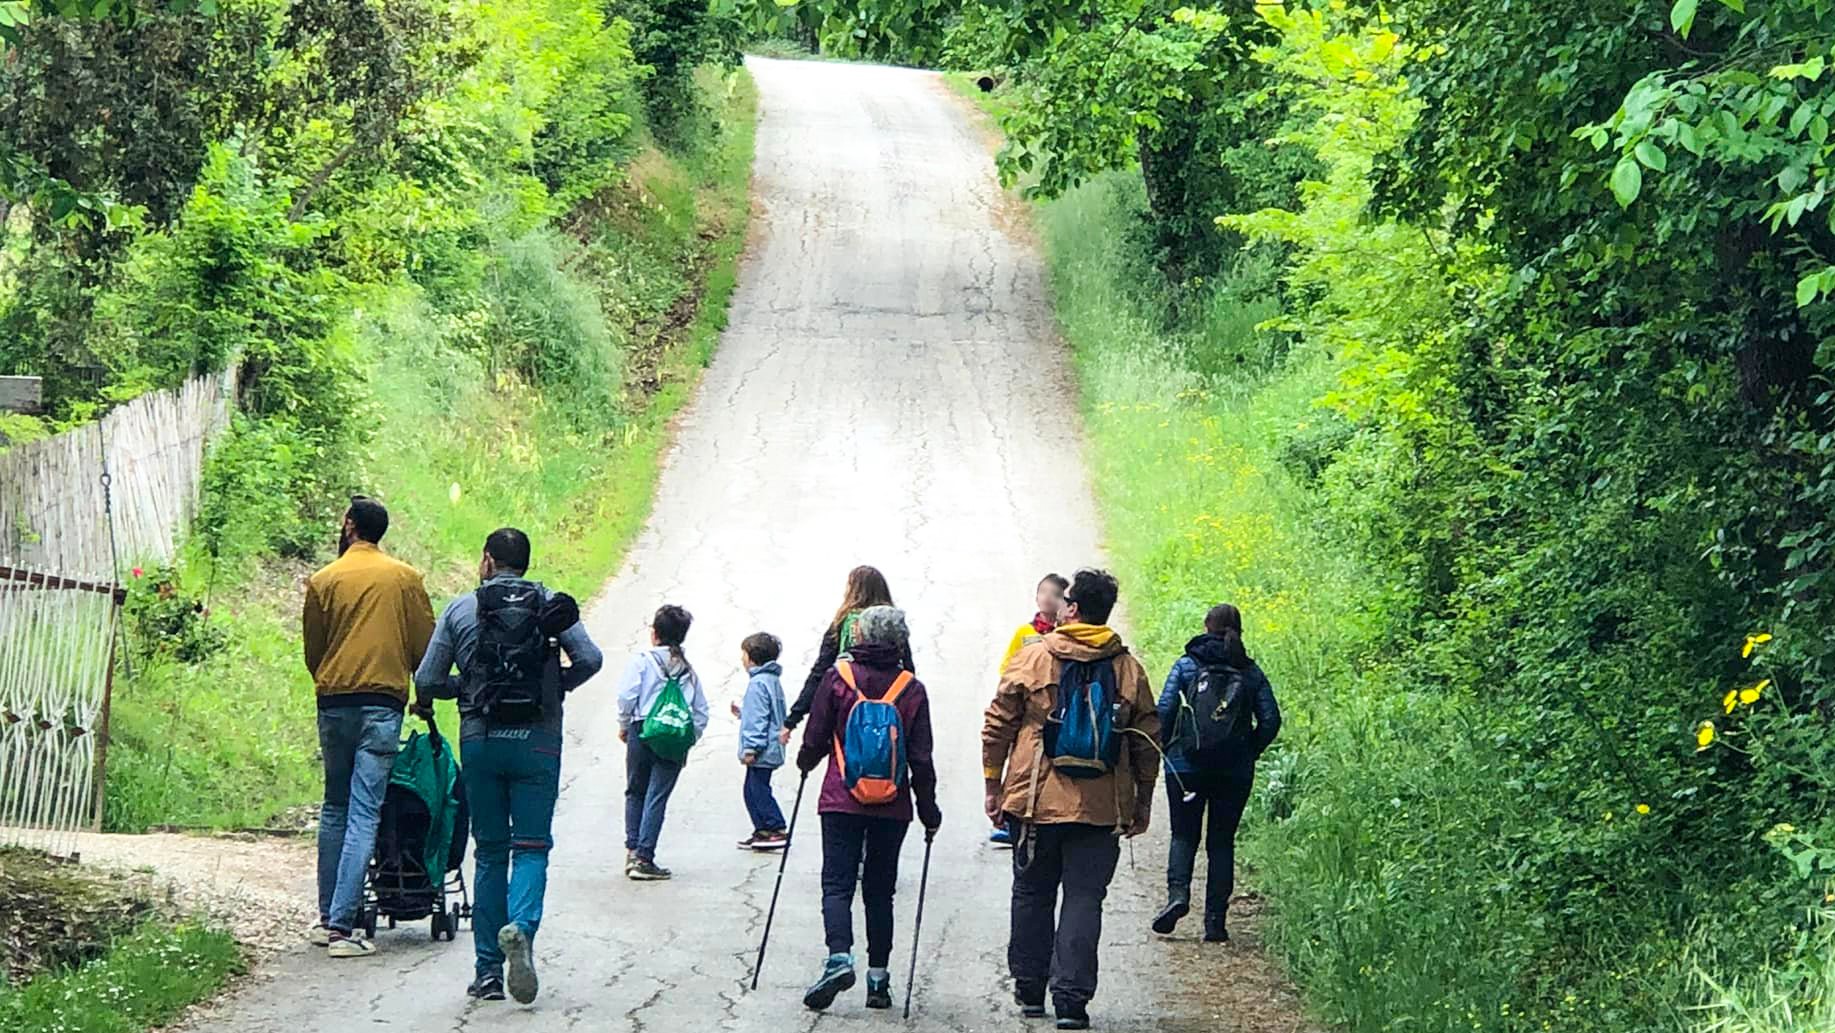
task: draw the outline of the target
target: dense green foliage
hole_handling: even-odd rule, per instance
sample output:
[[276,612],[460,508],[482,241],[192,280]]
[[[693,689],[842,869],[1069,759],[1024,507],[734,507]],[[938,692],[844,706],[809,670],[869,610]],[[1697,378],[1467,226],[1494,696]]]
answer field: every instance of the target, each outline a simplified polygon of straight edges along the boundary
[[641,523],[665,423],[712,345],[746,219],[753,94],[744,73],[726,71],[737,13],[706,4],[545,0],[506,6],[459,0],[235,0],[206,6],[4,4],[0,16],[0,158],[32,176],[0,179],[0,370],[44,375],[51,412],[37,429],[24,417],[5,423],[9,439],[87,418],[111,403],[209,371],[235,369],[236,416],[208,459],[199,516],[180,563],[131,578],[124,670],[116,685],[107,802],[108,824],[258,824],[311,799],[317,786],[311,691],[297,660],[297,578],[327,554],[345,498],[357,490],[381,496],[396,516],[387,546],[425,569],[437,598],[462,588],[487,531],[513,521],[536,541],[539,572],[585,597]]
[[[1805,1031],[1826,989],[1826,923],[1804,923],[1830,877],[1830,604],[1827,600],[1835,439],[1829,118],[1835,117],[1835,10],[1817,2],[1486,5],[1410,0],[1379,10],[1343,4],[1165,9],[1108,0],[1058,6],[1015,2],[1017,35],[983,59],[1005,65],[1003,169],[1054,202],[1043,211],[1061,311],[1082,365],[1105,502],[1147,651],[1167,662],[1210,601],[1237,601],[1294,722],[1264,769],[1250,855],[1278,910],[1271,937],[1322,1014],[1357,1030],[1623,1030],[1690,1027]],[[1153,163],[1178,130],[1168,108],[1184,116],[1209,185],[1166,195]],[[1201,213],[1226,233],[1211,241],[1193,226]]]

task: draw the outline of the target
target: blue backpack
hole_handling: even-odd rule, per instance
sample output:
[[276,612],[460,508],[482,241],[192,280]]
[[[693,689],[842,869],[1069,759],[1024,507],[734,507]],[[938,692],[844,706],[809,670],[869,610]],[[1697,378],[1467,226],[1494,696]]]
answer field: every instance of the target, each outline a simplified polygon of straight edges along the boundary
[[857,697],[844,729],[835,739],[834,759],[852,796],[863,805],[875,806],[893,803],[910,780],[902,720],[896,705],[898,695],[914,680],[910,672],[901,671],[881,699],[870,699],[859,690],[850,662],[842,661],[835,664],[836,673]]
[[1068,777],[1080,779],[1101,777],[1114,772],[1120,758],[1120,737],[1116,731],[1116,713],[1120,705],[1116,695],[1116,676],[1112,658],[1087,662],[1062,660],[1055,703],[1044,727],[1045,752],[1055,768]]

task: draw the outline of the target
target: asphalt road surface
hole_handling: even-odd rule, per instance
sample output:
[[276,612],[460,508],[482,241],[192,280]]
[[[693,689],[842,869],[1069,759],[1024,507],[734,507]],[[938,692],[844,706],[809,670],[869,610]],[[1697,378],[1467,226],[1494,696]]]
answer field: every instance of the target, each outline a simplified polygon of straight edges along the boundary
[[[754,61],[762,98],[755,176],[757,216],[726,333],[663,473],[653,515],[620,574],[606,585],[586,620],[607,655],[606,672],[572,699],[544,923],[536,947],[543,992],[533,1007],[467,1001],[471,940],[430,944],[425,923],[380,933],[377,957],[335,962],[303,945],[192,1026],[227,1033],[351,1030],[606,1030],[651,1033],[882,1028],[903,1025],[897,1012],[867,1012],[859,985],[820,1017],[800,1005],[822,955],[813,782],[787,873],[761,988],[746,990],[778,859],[734,849],[747,827],[729,703],[741,691],[740,639],[763,628],[786,641],[786,689],[794,695],[854,564],[879,565],[910,618],[916,664],[931,693],[944,824],[935,844],[911,1027],[925,1031],[1040,1029],[1018,1018],[1005,976],[1010,853],[990,847],[980,805],[979,725],[1007,636],[1029,615],[1036,578],[1101,559],[1064,350],[1055,340],[1038,257],[1007,229],[981,128],[935,75],[843,64]],[[646,640],[646,618],[664,601],[688,606],[696,618],[686,646],[707,684],[715,719],[675,792],[657,856],[675,880],[635,884],[622,877],[624,750],[615,737],[614,675]],[[1164,806],[1152,833],[1124,851],[1106,925],[1101,988],[1091,1010],[1101,1030],[1228,1030],[1205,998],[1229,970],[1190,963],[1198,947],[1158,943],[1146,930],[1164,854]],[[906,840],[899,885],[894,994],[903,1001],[923,843],[916,831]],[[779,773],[779,800],[788,812],[796,776]]]

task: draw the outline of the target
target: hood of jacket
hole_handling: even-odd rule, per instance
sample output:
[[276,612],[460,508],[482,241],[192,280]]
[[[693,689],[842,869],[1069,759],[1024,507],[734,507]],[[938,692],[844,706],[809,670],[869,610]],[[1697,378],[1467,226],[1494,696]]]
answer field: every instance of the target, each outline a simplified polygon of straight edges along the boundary
[[1185,645],[1185,654],[1201,667],[1223,666],[1232,668],[1236,666],[1231,660],[1225,638],[1206,633],[1194,637]]
[[855,665],[874,669],[896,671],[902,667],[902,651],[896,644],[880,642],[853,644],[848,653],[848,657]]
[[771,661],[764,664],[749,668],[748,677],[756,677],[762,675],[782,676],[782,667],[777,661]]
[[1108,626],[1074,623],[1060,625],[1042,639],[1046,649],[1052,656],[1062,660],[1086,662],[1111,658],[1126,651],[1124,644],[1118,635]]

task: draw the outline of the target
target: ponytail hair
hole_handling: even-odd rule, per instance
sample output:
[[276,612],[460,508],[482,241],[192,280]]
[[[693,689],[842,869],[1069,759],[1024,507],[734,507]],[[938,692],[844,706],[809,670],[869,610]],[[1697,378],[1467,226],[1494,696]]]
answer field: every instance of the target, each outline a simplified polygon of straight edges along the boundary
[[653,617],[652,626],[659,644],[669,649],[672,659],[686,666],[687,662],[682,647],[693,620],[692,616],[685,608],[671,604],[666,604],[659,608]]
[[1228,603],[1223,603],[1210,608],[1205,619],[1205,631],[1223,641],[1229,664],[1239,669],[1247,668],[1253,662],[1247,654],[1243,643],[1241,614],[1238,608]]

